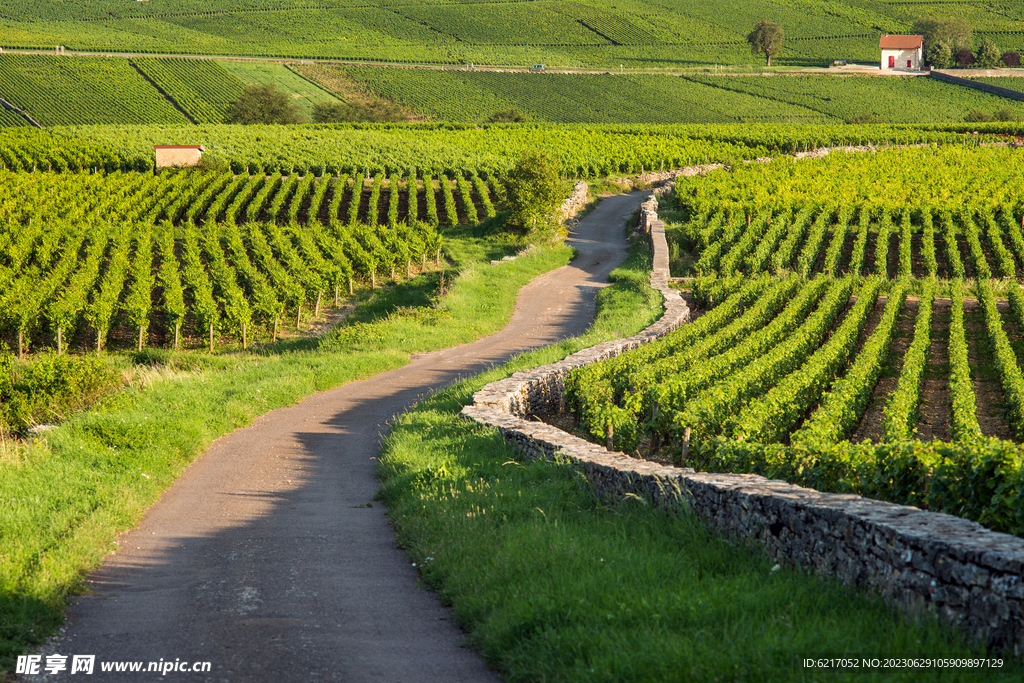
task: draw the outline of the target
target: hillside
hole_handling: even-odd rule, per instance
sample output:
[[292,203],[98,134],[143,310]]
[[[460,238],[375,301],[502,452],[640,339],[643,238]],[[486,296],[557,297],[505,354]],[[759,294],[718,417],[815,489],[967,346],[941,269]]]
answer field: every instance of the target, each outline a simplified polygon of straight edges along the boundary
[[834,60],[875,61],[878,34],[906,32],[915,18],[928,15],[962,17],[973,25],[977,41],[991,37],[1002,49],[1024,49],[1024,37],[1019,33],[1024,7],[1012,2],[922,2],[898,4],[875,0],[736,0],[722,13],[720,4],[693,0],[618,0],[486,2],[347,0],[221,0],[214,4],[197,0],[152,0],[145,2],[103,0],[87,3],[68,3],[57,0],[9,0],[0,11],[0,33],[4,48],[25,48],[118,51],[356,59],[413,62],[550,65],[641,68],[756,63],[743,39],[758,20],[767,19],[782,24],[788,38],[778,64],[821,66]]

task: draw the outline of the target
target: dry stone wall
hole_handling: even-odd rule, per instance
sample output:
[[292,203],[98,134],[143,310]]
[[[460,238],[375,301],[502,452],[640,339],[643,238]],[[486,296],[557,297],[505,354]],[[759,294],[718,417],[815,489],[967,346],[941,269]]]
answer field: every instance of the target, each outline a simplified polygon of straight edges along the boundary
[[754,475],[714,474],[638,460],[571,435],[529,417],[564,408],[564,377],[571,369],[609,358],[668,334],[689,319],[690,312],[677,291],[668,288],[668,253],[663,224],[657,218],[657,199],[653,197],[642,204],[639,228],[650,237],[654,254],[651,285],[663,292],[665,313],[659,321],[636,336],[596,345],[554,364],[520,372],[482,388],[462,414],[479,423],[494,426],[527,457],[564,458],[579,465],[599,493],[618,497],[628,493],[645,497],[655,505],[681,511],[688,508],[726,535],[749,542],[759,542],[779,562],[790,562],[819,573],[836,576],[845,583],[874,589],[910,614],[932,610],[991,649],[1024,655],[1024,539],[995,532],[959,517],[848,495],[825,493]]

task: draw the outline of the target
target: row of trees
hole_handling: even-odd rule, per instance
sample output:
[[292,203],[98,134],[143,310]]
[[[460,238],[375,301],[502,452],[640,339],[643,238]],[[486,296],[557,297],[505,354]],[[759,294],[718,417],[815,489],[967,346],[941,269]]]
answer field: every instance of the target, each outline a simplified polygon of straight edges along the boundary
[[961,18],[943,19],[932,17],[915,20],[913,27],[914,33],[924,36],[924,54],[927,62],[936,68],[946,68],[954,66],[974,66],[982,68],[1013,67],[1020,67],[1020,55],[1015,51],[1002,52],[994,42],[986,38],[977,49],[972,50],[973,34],[971,26]]

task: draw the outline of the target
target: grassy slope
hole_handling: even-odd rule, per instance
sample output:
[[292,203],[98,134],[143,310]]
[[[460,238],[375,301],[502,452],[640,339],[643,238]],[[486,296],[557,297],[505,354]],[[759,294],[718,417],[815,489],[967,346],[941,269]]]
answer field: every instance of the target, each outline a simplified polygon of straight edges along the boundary
[[145,510],[214,439],[277,407],[291,405],[307,395],[406,364],[410,353],[466,342],[502,327],[511,312],[518,289],[536,275],[564,264],[570,256],[567,248],[540,251],[499,270],[473,267],[508,252],[501,245],[469,237],[448,237],[461,272],[453,293],[440,305],[445,317],[445,335],[438,335],[430,318],[384,317],[397,306],[427,301],[436,288],[437,276],[422,276],[392,292],[382,291],[368,305],[378,319],[324,351],[309,343],[283,344],[244,354],[223,355],[150,353],[144,359],[157,365],[153,372],[159,379],[143,389],[129,390],[104,402],[96,409],[76,417],[0,463],[0,636],[0,671],[12,665],[15,653],[46,636],[60,621],[66,595],[76,590],[84,573],[113,549],[115,534],[136,524]]
[[263,62],[227,61],[221,63],[223,67],[245,83],[276,83],[280,89],[289,94],[311,121],[313,104],[324,101],[337,101],[335,96],[292,71],[282,64]]
[[1020,670],[805,671],[798,667],[800,657],[967,655],[973,650],[927,619],[917,622],[830,580],[809,577],[799,570],[776,566],[758,549],[730,543],[711,533],[692,514],[670,515],[651,509],[642,499],[600,500],[580,473],[570,466],[543,461],[523,462],[492,428],[471,427],[458,414],[477,389],[516,370],[550,362],[607,337],[610,329],[623,334],[646,326],[656,299],[642,293],[625,267],[614,273],[627,281],[600,293],[598,321],[587,335],[517,359],[507,365],[439,392],[399,419],[387,439],[380,468],[382,495],[402,542],[427,584],[440,592],[487,661],[510,681],[910,680],[1018,680]]

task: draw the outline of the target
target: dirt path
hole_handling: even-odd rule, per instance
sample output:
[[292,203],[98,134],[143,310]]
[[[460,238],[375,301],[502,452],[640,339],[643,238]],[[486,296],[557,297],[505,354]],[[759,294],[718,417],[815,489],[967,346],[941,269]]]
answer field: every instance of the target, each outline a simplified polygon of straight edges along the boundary
[[[895,389],[898,383],[904,355],[912,337],[917,308],[916,302],[906,301],[898,316],[890,350],[873,391],[872,398],[849,440],[857,444],[866,439],[878,443],[882,438],[885,407],[890,395]],[[857,354],[880,320],[885,304],[888,300],[888,296],[880,297],[873,314],[873,318],[858,347]],[[857,358],[853,355],[850,362]]]
[[[594,294],[625,256],[624,222],[641,200],[641,194],[607,198],[581,222],[571,242],[580,256],[570,265],[537,278],[521,291],[513,318],[503,331],[474,343],[415,357],[406,367],[311,397],[300,405],[274,411],[214,443],[147,514],[140,526],[120,538],[120,550],[89,578],[93,593],[73,600],[63,634],[40,650],[40,654],[96,654],[96,670],[90,680],[145,680],[145,674],[102,674],[100,661],[211,662],[211,673],[187,673],[188,681],[357,681],[420,682],[493,681],[498,679],[471,650],[459,646],[465,638],[435,594],[422,590],[407,556],[397,547],[382,504],[372,501],[378,486],[375,471],[380,435],[387,421],[428,392],[501,362],[517,351],[540,347],[585,330],[594,315]],[[39,680],[77,680],[67,672]]]
[[949,328],[951,316],[951,300],[947,298],[935,298],[933,304],[929,351],[921,387],[916,438],[923,441],[937,440],[950,441],[950,422],[949,359],[948,354]]

